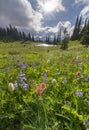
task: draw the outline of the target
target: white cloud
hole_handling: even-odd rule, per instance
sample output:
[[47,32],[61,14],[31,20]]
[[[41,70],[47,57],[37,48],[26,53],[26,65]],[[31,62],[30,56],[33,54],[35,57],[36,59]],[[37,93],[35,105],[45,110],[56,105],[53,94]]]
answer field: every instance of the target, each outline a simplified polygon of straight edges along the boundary
[[84,17],[83,18],[82,21],[85,22],[85,19],[88,18],[89,18],[89,0],[75,0],[75,4],[77,4],[81,6],[82,4],[83,6],[83,7],[80,12],[80,16]]
[[[65,8],[62,3],[62,0],[37,0],[38,6],[39,11],[44,12],[46,12],[48,10],[49,12],[49,10],[53,10],[57,12],[60,11],[65,11]],[[48,6],[50,6],[48,8],[50,9],[45,9],[45,6],[48,2]],[[47,7],[47,6],[46,5],[46,7]],[[51,9],[51,8],[52,8],[53,9]]]
[[81,10],[80,15],[82,15],[84,21],[86,18],[89,18],[89,5],[86,6]]
[[89,0],[75,0],[75,4],[88,4],[89,2]]
[[8,26],[6,25],[11,24],[20,28],[20,27],[24,28],[28,28],[29,30],[38,31],[41,29],[42,25],[41,19],[42,21],[43,17],[41,13],[34,10],[33,9],[29,1],[28,3],[28,0],[7,0],[9,1],[4,0],[0,0],[0,26]]

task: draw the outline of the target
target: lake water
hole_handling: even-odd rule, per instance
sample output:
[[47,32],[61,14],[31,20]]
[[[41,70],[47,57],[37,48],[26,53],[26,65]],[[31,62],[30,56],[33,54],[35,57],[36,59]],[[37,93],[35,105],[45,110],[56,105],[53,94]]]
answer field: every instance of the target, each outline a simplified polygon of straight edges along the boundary
[[42,44],[44,43],[36,45],[37,46],[42,46],[47,47],[52,46],[56,46],[56,45],[44,44],[46,43]]

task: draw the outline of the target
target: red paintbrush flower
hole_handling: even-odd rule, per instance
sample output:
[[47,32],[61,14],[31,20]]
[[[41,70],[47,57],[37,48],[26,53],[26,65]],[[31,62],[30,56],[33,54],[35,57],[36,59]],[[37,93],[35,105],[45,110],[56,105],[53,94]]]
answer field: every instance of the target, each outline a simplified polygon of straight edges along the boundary
[[46,89],[46,84],[45,83],[41,83],[40,87],[44,90]]
[[77,76],[80,76],[81,74],[81,72],[79,70],[77,73]]
[[45,83],[41,83],[40,88],[39,86],[36,90],[36,93],[40,95],[41,96],[44,92],[46,88],[46,84]]

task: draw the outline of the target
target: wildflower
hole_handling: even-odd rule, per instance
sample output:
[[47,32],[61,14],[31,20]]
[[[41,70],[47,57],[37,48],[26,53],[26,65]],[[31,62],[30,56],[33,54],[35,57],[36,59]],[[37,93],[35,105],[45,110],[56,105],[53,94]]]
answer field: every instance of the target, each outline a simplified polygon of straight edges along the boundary
[[43,74],[44,77],[47,77],[47,73],[45,71]]
[[22,64],[22,66],[21,67],[23,71],[27,69],[29,65],[26,63],[27,64]]
[[39,86],[36,90],[36,93],[40,95],[41,96],[44,92],[46,88],[46,84],[45,83],[41,83],[40,88]]
[[18,88],[18,84],[16,80],[14,83],[14,87],[16,91]]
[[9,83],[8,86],[8,90],[12,92],[13,91],[15,90],[14,85],[13,83]]
[[44,77],[44,82],[48,82],[48,78],[46,77]]
[[26,82],[27,82],[26,75],[24,74],[20,74],[19,76],[19,80],[22,85],[23,81]]
[[43,74],[44,78],[44,82],[48,82],[47,73],[45,71]]
[[79,97],[83,97],[84,93],[80,91],[77,91],[75,94]]
[[28,87],[29,89],[29,85],[25,83],[25,84],[22,85],[22,86],[25,91]]
[[54,85],[57,83],[56,79],[53,79],[52,82],[53,86]]
[[45,83],[41,83],[40,87],[43,89],[46,89],[46,84]]
[[77,73],[77,76],[80,76],[81,74],[81,72],[79,70]]
[[43,93],[41,92],[43,92],[41,87],[39,87],[36,89],[36,93],[40,95]]

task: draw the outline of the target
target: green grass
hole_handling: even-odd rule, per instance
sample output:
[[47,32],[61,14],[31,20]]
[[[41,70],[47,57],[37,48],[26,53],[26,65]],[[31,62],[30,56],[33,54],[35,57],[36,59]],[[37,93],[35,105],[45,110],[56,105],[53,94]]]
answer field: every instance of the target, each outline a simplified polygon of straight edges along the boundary
[[[60,49],[60,46],[52,47],[39,47],[32,43],[22,44],[18,42],[10,43],[0,43],[0,130],[86,130],[89,126],[89,48],[84,48],[78,41],[72,42],[70,41],[68,49],[64,51]],[[42,82],[45,82],[47,87],[44,93],[40,96],[35,92]],[[19,88],[13,91],[8,91],[8,83],[15,83],[16,80]],[[25,74],[24,79],[25,77],[24,83],[30,86],[24,91],[20,78],[20,74]],[[77,72],[81,72],[78,77]],[[55,79],[55,82],[52,80]]]

